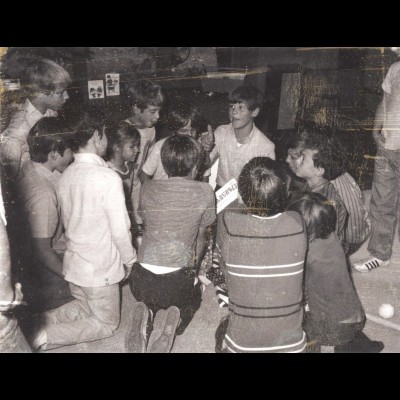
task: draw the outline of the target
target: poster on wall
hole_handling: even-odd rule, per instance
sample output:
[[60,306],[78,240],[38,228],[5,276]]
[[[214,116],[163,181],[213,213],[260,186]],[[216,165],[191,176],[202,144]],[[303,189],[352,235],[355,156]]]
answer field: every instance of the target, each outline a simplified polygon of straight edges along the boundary
[[88,81],[88,87],[89,99],[105,98],[104,97],[104,87],[103,80],[91,80],[93,81]]
[[120,95],[120,78],[118,73],[109,73],[105,75],[106,89],[106,95],[109,96],[115,96]]

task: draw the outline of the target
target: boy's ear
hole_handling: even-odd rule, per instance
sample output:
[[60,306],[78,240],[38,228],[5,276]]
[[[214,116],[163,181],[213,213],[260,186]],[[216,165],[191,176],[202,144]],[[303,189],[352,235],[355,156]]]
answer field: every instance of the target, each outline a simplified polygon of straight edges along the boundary
[[260,110],[258,106],[255,110],[253,110],[251,114],[253,118],[257,117],[259,113]]
[[196,165],[194,165],[193,169],[192,167],[191,175],[193,180],[195,179],[198,173],[198,166]]
[[93,134],[93,138],[95,142],[99,141],[101,140],[100,135],[98,130],[96,129]]
[[117,152],[121,150],[121,148],[118,144],[114,143],[112,147],[113,148],[113,152]]
[[323,176],[325,173],[325,169],[322,167],[318,167],[317,166],[316,171],[317,176]]
[[141,112],[141,110],[136,104],[132,106],[132,110],[135,115],[138,114],[142,113]]
[[60,156],[58,152],[53,150],[54,151],[51,151],[48,155],[48,160],[51,161],[56,161],[59,156]]

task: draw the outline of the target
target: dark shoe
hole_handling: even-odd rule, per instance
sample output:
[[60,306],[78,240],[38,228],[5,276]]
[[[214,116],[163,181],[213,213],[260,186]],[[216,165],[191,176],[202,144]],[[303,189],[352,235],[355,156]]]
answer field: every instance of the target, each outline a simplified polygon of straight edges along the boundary
[[158,311],[155,318],[154,322],[153,331],[151,334],[147,350],[147,353],[169,353],[172,347],[174,340],[175,336],[175,332],[180,319],[180,312],[178,308],[174,306],[170,306],[166,311],[162,310]]
[[146,305],[142,302],[138,302],[134,304],[130,314],[129,324],[125,339],[125,347],[128,353],[146,353],[146,348],[147,341],[146,334],[147,324],[149,315],[149,311]]
[[176,330],[176,336],[182,335],[192,320],[195,314],[199,309],[201,305],[202,299],[202,286],[199,281],[194,288],[193,295],[190,304],[190,306],[183,310],[181,308],[181,321],[179,325]]
[[384,348],[383,342],[379,341],[373,341],[368,338],[362,331],[351,342],[341,345],[335,346],[335,353],[380,353]]

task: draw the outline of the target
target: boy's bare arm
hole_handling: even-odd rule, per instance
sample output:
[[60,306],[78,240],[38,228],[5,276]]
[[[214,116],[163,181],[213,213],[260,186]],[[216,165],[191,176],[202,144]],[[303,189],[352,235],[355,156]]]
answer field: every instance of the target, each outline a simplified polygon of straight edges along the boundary
[[206,234],[210,227],[200,227],[197,238],[196,247],[196,264],[197,272],[199,271],[201,263],[204,257],[205,253],[207,249],[207,245]]
[[151,176],[147,174],[142,170],[141,170],[139,174],[139,178],[141,182],[141,184],[145,184],[144,183],[152,178]]
[[36,259],[47,269],[55,274],[61,278],[64,278],[62,271],[63,269],[63,264],[62,257],[56,253],[53,249],[51,245],[51,238],[32,238],[33,242],[33,248]]

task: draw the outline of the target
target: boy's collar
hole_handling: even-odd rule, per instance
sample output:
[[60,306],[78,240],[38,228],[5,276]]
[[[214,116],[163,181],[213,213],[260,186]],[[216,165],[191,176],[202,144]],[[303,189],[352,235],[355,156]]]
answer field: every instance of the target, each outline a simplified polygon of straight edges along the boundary
[[[238,143],[242,145],[248,143],[252,138],[253,137],[256,130],[256,127],[253,121],[253,126],[250,132],[245,138],[243,143]],[[236,135],[235,131],[234,129],[231,122],[231,131],[237,142]]]

